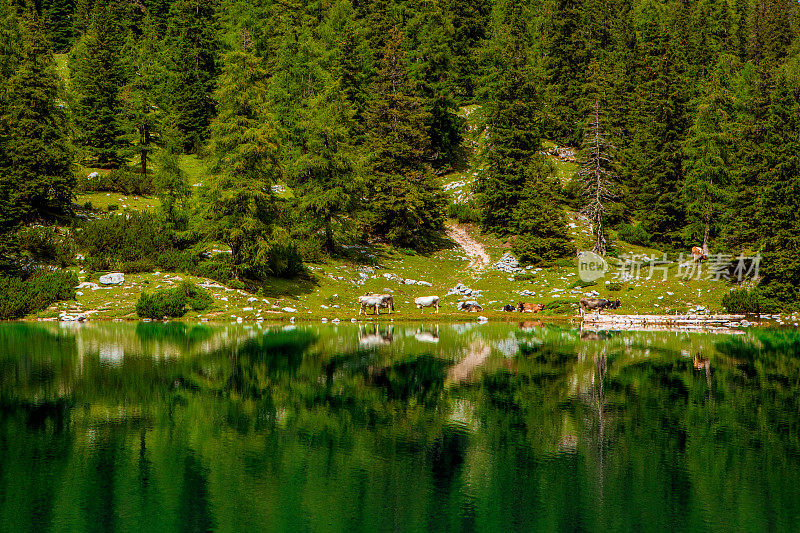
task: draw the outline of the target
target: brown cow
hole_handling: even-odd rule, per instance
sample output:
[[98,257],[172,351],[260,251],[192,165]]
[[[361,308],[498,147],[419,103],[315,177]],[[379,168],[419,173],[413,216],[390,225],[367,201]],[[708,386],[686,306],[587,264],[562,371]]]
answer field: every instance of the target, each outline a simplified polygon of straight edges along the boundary
[[704,253],[702,248],[694,246],[691,250],[691,254],[694,262],[700,262],[708,259],[707,255]]
[[483,310],[483,307],[475,301],[467,301],[465,302],[461,302],[458,307],[459,310],[469,312],[479,312]]
[[544,309],[544,306],[541,304],[519,302],[517,308],[518,312],[525,312],[536,313]]

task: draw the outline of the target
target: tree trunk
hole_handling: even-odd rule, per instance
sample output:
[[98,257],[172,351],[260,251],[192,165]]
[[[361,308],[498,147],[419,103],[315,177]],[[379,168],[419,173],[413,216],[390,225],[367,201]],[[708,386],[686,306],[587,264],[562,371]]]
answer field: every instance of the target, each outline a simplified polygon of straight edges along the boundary
[[702,251],[705,256],[709,256],[709,239],[710,225],[708,220],[706,220],[705,225],[703,241],[702,246]]
[[329,253],[334,253],[335,249],[335,245],[332,228],[330,215],[326,215],[325,218],[325,246]]

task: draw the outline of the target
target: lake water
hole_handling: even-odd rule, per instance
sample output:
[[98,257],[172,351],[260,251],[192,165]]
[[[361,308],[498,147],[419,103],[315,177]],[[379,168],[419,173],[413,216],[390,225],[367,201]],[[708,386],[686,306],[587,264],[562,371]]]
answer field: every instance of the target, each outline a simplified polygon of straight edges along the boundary
[[641,332],[597,333],[568,325],[504,324],[252,326],[169,323],[108,324],[0,323],[0,531],[591,531],[798,531],[800,524],[800,336],[793,330],[748,329],[741,334]]

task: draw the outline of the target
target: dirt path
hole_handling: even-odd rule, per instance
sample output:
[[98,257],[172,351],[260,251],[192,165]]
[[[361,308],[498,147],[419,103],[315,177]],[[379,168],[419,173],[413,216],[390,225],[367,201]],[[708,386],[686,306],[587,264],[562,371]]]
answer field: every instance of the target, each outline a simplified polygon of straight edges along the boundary
[[470,268],[483,271],[490,263],[490,258],[483,245],[473,239],[463,227],[456,224],[448,224],[446,230],[447,235],[459,245],[463,248],[470,260]]

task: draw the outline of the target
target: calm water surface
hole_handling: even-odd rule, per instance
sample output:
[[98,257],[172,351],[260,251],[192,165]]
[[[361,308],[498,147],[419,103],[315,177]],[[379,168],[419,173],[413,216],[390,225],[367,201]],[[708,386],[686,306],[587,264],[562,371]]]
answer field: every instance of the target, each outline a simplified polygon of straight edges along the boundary
[[738,531],[798,531],[800,525],[800,336],[792,330],[748,330],[741,335],[682,333],[596,333],[565,325],[509,324],[255,327],[184,324],[4,324],[0,324],[0,530],[5,531]]

